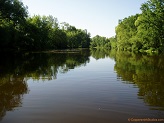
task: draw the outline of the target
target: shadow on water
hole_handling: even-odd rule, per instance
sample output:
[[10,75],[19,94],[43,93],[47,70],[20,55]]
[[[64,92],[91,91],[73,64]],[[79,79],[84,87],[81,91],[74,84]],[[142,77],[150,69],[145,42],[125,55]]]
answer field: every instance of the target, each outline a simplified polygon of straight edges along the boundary
[[164,110],[164,55],[158,55],[148,56],[150,55],[137,54],[129,52],[118,51],[112,50],[109,51],[105,50],[91,50],[91,55],[96,59],[108,57],[115,60],[115,64],[114,69],[116,71],[118,78],[121,78],[122,82],[126,84],[133,84],[134,86],[135,87],[139,89],[138,92],[138,98],[144,100],[145,104],[150,106],[150,109],[155,110]]
[[27,82],[27,80],[31,78],[35,80],[41,80],[39,79],[45,80],[49,80],[56,79],[59,72],[61,73],[65,73],[69,71],[71,69],[73,69],[80,66],[85,66],[89,61],[89,57],[90,55],[88,51],[78,51],[80,52],[64,53],[30,53],[18,54],[6,53],[0,54],[1,59],[0,62],[0,121],[4,117],[7,111],[11,111],[15,109],[16,107],[20,107],[22,101],[23,95],[29,92],[28,86],[26,82]]

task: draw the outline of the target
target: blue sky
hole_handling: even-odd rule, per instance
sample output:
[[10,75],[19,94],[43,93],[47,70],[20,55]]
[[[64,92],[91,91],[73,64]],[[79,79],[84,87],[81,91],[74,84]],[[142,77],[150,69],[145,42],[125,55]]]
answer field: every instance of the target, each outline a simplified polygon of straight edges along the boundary
[[131,15],[135,15],[137,13],[141,13],[140,8],[142,3],[146,2],[148,0],[22,0],[23,4],[28,6],[28,11],[31,16],[35,14],[36,15],[51,15],[57,18],[59,22],[66,22],[73,26],[77,28],[83,29],[87,29],[91,34],[92,37],[96,35],[104,36],[107,37],[111,37],[115,35],[115,28],[118,24],[118,20],[127,17]]

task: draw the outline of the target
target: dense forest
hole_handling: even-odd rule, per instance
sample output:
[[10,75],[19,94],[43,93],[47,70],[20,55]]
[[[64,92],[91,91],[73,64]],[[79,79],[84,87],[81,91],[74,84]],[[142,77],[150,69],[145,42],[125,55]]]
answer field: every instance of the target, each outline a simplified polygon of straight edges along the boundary
[[140,10],[141,8],[142,13],[141,14],[137,14],[133,16],[131,16],[122,20],[118,26],[116,28],[117,39],[118,45],[117,45],[119,49],[128,50],[132,50],[136,51],[137,50],[150,52],[155,51],[164,51],[164,1],[162,0],[150,0],[146,3],[142,4]]
[[113,48],[119,50],[133,51],[148,52],[148,53],[155,52],[164,52],[164,1],[162,0],[148,0],[147,2],[142,4],[140,10],[141,8],[142,13],[140,14],[133,15],[125,18],[121,20],[119,20],[119,23],[115,30],[116,32],[116,36],[111,38],[110,37],[108,42],[107,39],[106,39],[100,36],[96,36],[92,39],[91,46],[91,47],[102,48]]
[[29,16],[27,8],[20,0],[1,0],[0,3],[0,51],[7,51],[9,50],[20,51],[24,50],[29,51],[37,51],[59,49],[86,48],[94,48],[103,49],[101,48],[109,49],[126,50],[130,51],[151,52],[164,52],[164,0],[149,0],[141,5],[141,13],[127,17],[119,21],[119,23],[115,29],[116,33],[115,37],[108,38],[97,35],[91,39],[90,33],[87,32],[87,30],[77,29],[76,27],[72,26],[65,22],[59,23],[57,18],[51,16],[41,16],[39,15]]
[[18,50],[16,51],[24,50],[33,51],[57,49],[74,48],[88,48],[90,44],[90,33],[87,32],[87,30],[77,29],[76,27],[72,26],[65,22],[61,23],[58,22],[57,18],[56,18],[52,16],[45,16],[35,15],[31,17],[28,14],[28,10],[20,0],[1,0],[0,3],[0,49],[1,51],[12,50]]

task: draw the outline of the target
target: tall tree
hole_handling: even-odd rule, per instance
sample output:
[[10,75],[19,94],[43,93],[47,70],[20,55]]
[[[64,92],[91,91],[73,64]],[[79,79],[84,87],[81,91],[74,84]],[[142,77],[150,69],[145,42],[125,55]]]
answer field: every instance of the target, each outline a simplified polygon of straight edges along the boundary
[[135,38],[137,31],[137,29],[135,25],[135,22],[138,16],[138,14],[134,16],[129,16],[128,18],[124,18],[119,24],[116,28],[117,42],[117,46],[119,50],[130,50],[135,49],[131,47],[135,47],[135,46],[137,42],[137,40]]
[[164,50],[164,1],[162,0],[149,0],[145,3],[143,3],[141,7],[142,13],[138,18],[136,21],[135,25],[137,26],[137,30],[138,30],[137,36],[142,43],[143,44],[143,48],[146,49],[155,48],[155,49],[159,48],[159,50]]
[[27,15],[28,17],[27,7],[24,6],[23,3],[18,0],[1,0],[0,3],[0,47],[1,49],[10,48],[20,48],[19,46],[22,42],[20,40],[24,34],[24,28],[26,21]]

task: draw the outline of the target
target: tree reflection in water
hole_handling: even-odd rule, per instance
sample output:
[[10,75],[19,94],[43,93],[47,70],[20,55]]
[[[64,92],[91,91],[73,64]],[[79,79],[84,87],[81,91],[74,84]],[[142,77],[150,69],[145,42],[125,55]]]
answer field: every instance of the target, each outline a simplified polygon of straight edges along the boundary
[[26,81],[25,82],[24,77],[22,77],[6,75],[6,76],[0,79],[0,117],[1,119],[4,115],[5,117],[6,111],[9,111],[14,110],[15,107],[19,107],[21,106],[21,102],[23,95],[24,94],[28,92],[28,87]]
[[160,110],[164,110],[164,62],[164,55],[154,55],[150,56],[150,55],[137,54],[129,52],[118,51],[110,50],[111,51],[103,50],[91,50],[91,55],[97,59],[102,58],[109,57],[115,60],[116,63],[115,64],[114,70],[116,71],[118,78],[121,78],[124,83],[129,84],[133,84],[134,86],[139,88],[138,94],[138,98],[143,99],[146,104],[150,106],[151,109]]
[[86,51],[81,51],[69,53],[36,53],[32,54],[28,53],[20,54],[1,54],[0,69],[0,118],[2,119],[5,115],[7,111],[13,110],[17,107],[21,106],[22,99],[23,95],[29,92],[28,86],[26,82],[29,78],[36,80],[44,79],[49,80],[56,79],[58,73],[67,73],[70,69],[74,69],[80,66],[85,66],[89,61],[90,54],[96,59],[109,57],[115,60],[115,64],[114,69],[117,73],[118,77],[122,79],[122,83],[123,82],[127,84],[132,84],[139,88],[138,94],[138,98],[142,99],[148,105],[153,109],[160,110],[164,110],[164,68],[164,55],[155,55],[151,56],[131,53],[127,52],[120,52],[112,50],[108,51],[104,50],[91,50],[90,52]]
[[2,119],[5,115],[7,111],[11,111],[15,109],[15,107],[20,107],[21,105],[23,94],[25,94],[29,92],[28,86],[26,82],[28,80],[27,79],[31,78],[35,80],[41,80],[39,79],[46,80],[44,79],[49,80],[55,79],[57,78],[57,74],[58,72],[62,73],[66,73],[67,72],[71,69],[73,69],[79,66],[86,65],[87,62],[89,62],[89,52],[85,50],[84,51],[82,50],[83,51],[78,51],[70,53],[65,52],[63,53],[35,53],[29,54],[31,53],[18,54],[14,54],[8,53],[0,54],[1,59],[0,64],[0,119]]

